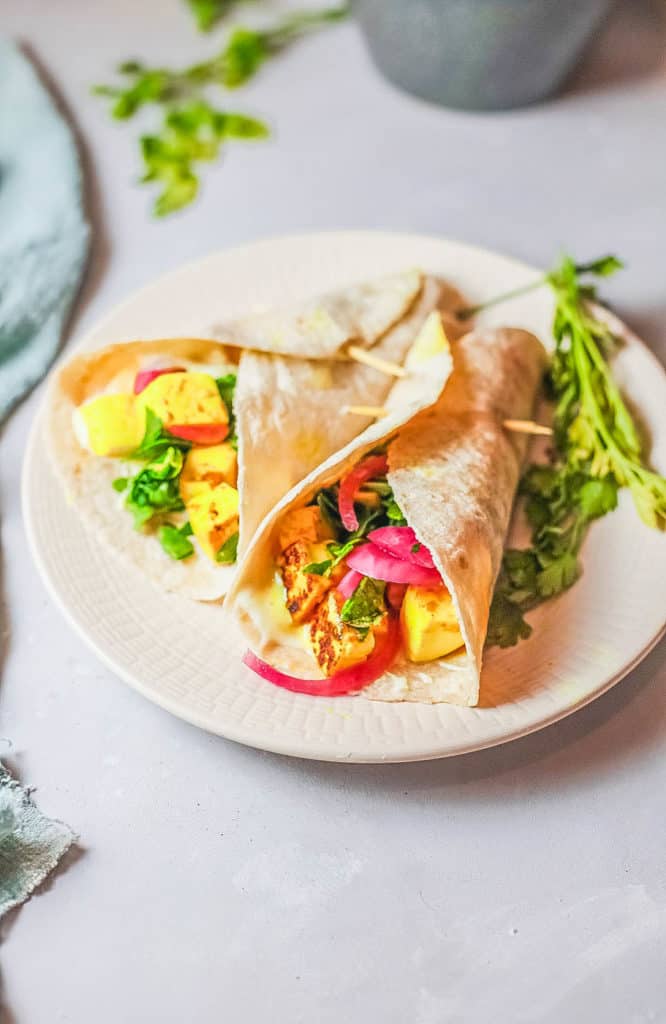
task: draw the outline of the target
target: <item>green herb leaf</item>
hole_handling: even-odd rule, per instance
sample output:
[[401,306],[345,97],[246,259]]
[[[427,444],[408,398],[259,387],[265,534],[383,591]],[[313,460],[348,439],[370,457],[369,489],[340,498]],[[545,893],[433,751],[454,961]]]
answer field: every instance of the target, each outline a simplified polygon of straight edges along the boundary
[[119,477],[112,482],[112,486],[115,491],[120,493],[124,491],[128,487],[129,481],[129,477]]
[[526,639],[531,635],[532,629],[525,620],[520,607],[504,594],[496,591],[491,605],[487,635],[486,646],[497,646],[504,648],[514,646],[522,639]]
[[237,375],[234,373],[229,373],[216,379],[216,384],[222,400],[226,408],[229,422],[229,439],[235,435],[235,425],[234,402],[235,389],[237,381]]
[[146,424],[144,436],[140,445],[130,456],[134,459],[147,459],[151,460],[157,458],[163,454],[171,447],[186,452],[192,446],[189,441],[170,435],[159,418],[151,409],[146,408]]
[[156,459],[151,462],[131,480],[131,487],[125,504],[133,515],[136,529],[142,529],[154,516],[173,511],[180,511],[185,508],[179,492],[179,477],[184,461],[182,451],[172,446],[168,448]]
[[175,560],[181,560],[191,556],[194,552],[194,547],[182,530],[170,523],[166,523],[158,528],[158,539],[165,553]]
[[303,573],[321,576],[326,575],[333,565],[331,558],[317,563],[310,563],[303,567]]
[[216,555],[216,561],[220,563],[229,564],[235,563],[237,558],[237,551],[239,538],[239,534],[235,533],[229,537],[218,551]]
[[[256,140],[266,138],[269,130],[264,122],[246,114],[217,109],[206,95],[211,87],[237,88],[255,75],[265,61],[306,33],[347,16],[350,7],[346,4],[340,7],[291,14],[268,30],[234,29],[220,51],[210,59],[182,69],[151,68],[135,60],[126,61],[117,68],[123,80],[120,85],[96,85],[93,93],[111,101],[111,115],[118,120],[128,120],[148,105],[162,108],[162,123],[140,139],[144,170],[141,182],[157,182],[161,188],[153,207],[154,216],[163,217],[183,208],[194,200],[199,190],[199,164],[218,159],[224,142],[231,139]],[[234,0],[187,0],[201,31],[209,31],[233,4]]]
[[371,625],[384,615],[386,608],[384,600],[384,595],[386,584],[382,581],[375,580],[369,577],[363,577],[352,594],[344,603],[341,610],[341,618],[345,623],[363,631],[365,636]]

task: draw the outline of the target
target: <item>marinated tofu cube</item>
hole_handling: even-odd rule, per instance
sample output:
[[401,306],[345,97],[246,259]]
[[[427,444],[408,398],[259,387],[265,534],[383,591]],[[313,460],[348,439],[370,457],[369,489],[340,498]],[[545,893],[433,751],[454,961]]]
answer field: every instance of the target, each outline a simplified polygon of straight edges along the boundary
[[315,543],[304,540],[296,540],[283,551],[278,560],[282,578],[286,593],[286,606],[294,623],[302,623],[312,612],[319,602],[334,583],[334,577],[322,574],[308,573],[304,571],[307,565],[328,560],[331,556],[325,543]]
[[238,490],[225,483],[221,483],[200,494],[195,494],[186,504],[190,524],[193,532],[204,551],[212,561],[216,561],[216,555],[228,539],[238,532],[239,524],[238,510],[239,500]]
[[150,382],[136,398],[137,407],[143,410],[151,409],[167,428],[171,425],[188,425],[228,423],[227,409],[220,396],[215,379],[208,374],[197,372],[180,372],[160,375]]
[[414,662],[428,662],[444,656],[464,645],[451,595],[443,583],[433,587],[423,587],[412,585],[407,587],[401,610],[401,625],[407,658]]
[[203,447],[193,447],[187,454],[179,482],[181,496],[186,504],[191,498],[223,483],[235,487],[237,480],[237,454],[231,444],[223,443],[218,445]]
[[346,599],[336,590],[331,590],[317,608],[309,626],[309,638],[315,658],[325,675],[329,676],[366,659],[373,651],[375,644],[375,636],[371,627],[364,638],[362,632],[342,621],[341,611]]
[[292,509],[284,515],[279,525],[278,534],[279,551],[284,551],[296,541],[301,540],[312,543],[327,539],[332,539],[332,533],[328,525],[323,519],[319,507],[315,505],[301,508]]

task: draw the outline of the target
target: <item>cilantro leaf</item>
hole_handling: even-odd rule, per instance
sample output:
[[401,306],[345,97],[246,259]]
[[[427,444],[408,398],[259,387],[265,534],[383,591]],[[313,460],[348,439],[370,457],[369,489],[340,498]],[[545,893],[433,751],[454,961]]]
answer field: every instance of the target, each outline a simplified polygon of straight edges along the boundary
[[157,459],[170,448],[178,449],[183,452],[189,450],[191,443],[184,439],[176,437],[168,433],[159,417],[149,408],[146,408],[146,424],[144,436],[140,444],[130,457],[134,459]]
[[520,606],[513,601],[506,595],[498,591],[494,595],[490,611],[486,642],[486,646],[497,646],[504,648],[513,646],[523,639],[527,639],[531,634],[532,630],[529,624],[525,621]]
[[310,563],[303,567],[303,573],[321,576],[326,575],[333,565],[331,558],[317,563]]
[[112,486],[115,491],[119,493],[125,491],[129,483],[129,478],[125,477],[119,477],[112,482]]
[[[161,108],[162,122],[140,138],[144,172],[140,182],[155,182],[161,187],[152,209],[156,217],[166,216],[190,204],[199,192],[199,164],[217,160],[224,145],[230,139],[255,140],[266,138],[269,130],[264,122],[241,113],[218,109],[209,98],[210,88],[237,88],[252,78],[266,61],[304,34],[348,16],[349,6],[345,4],[335,8],[292,13],[267,30],[234,28],[220,51],[209,59],[181,69],[148,66],[134,59],[119,64],[120,84],[93,86],[94,94],[109,100],[111,116],[119,120],[129,120],[145,107],[154,106]],[[235,0],[187,0],[201,31],[209,31],[233,4]]]
[[222,400],[226,408],[229,424],[229,433],[227,440],[233,444],[237,442],[236,433],[236,421],[234,411],[234,400],[237,377],[236,373],[229,373],[216,379],[216,384]]
[[[181,560],[191,556],[194,552],[194,546],[187,538],[187,533],[183,530],[169,523],[166,523],[159,527],[157,537],[165,553],[175,560]],[[189,527],[189,522],[184,526]]]
[[375,580],[369,577],[363,577],[352,594],[344,603],[340,613],[342,621],[354,627],[366,635],[370,626],[385,614],[386,609],[384,598],[386,584],[382,581]]
[[217,552],[216,557],[216,561],[220,563],[229,564],[235,563],[237,556],[237,551],[239,538],[239,534],[235,533],[228,538]]

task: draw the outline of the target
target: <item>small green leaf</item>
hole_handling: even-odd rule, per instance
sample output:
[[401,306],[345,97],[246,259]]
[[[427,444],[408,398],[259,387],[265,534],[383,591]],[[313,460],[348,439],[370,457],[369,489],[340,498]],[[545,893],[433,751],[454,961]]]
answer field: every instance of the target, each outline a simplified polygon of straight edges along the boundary
[[182,451],[188,451],[192,443],[184,439],[175,437],[166,431],[160,419],[151,409],[146,408],[146,425],[143,439],[138,448],[132,453],[131,458],[136,459],[154,459],[162,455],[168,448],[176,448]]
[[317,563],[310,563],[303,567],[303,573],[320,576],[325,575],[329,571],[333,564],[331,558]]
[[239,534],[236,533],[229,537],[218,551],[216,555],[216,561],[220,563],[231,564],[235,562],[237,558],[237,551],[239,538]]
[[194,552],[194,547],[180,529],[171,524],[167,523],[159,527],[157,535],[160,543],[165,553],[175,560],[181,560],[191,556]]
[[384,595],[386,586],[385,582],[376,580],[364,576],[361,580],[352,594],[344,603],[340,614],[342,621],[358,629],[366,631],[371,625],[385,614],[386,610]]
[[129,481],[129,477],[119,477],[112,482],[112,486],[115,491],[120,493],[124,491],[128,487]]
[[504,594],[496,592],[491,605],[486,640],[486,647],[498,646],[503,649],[516,645],[521,639],[527,639],[531,634],[532,628],[525,620],[520,607]]
[[615,509],[617,505],[617,485],[612,477],[608,476],[602,479],[589,479],[582,486],[578,494],[578,501],[580,505],[581,511],[585,518],[589,520],[601,517]]

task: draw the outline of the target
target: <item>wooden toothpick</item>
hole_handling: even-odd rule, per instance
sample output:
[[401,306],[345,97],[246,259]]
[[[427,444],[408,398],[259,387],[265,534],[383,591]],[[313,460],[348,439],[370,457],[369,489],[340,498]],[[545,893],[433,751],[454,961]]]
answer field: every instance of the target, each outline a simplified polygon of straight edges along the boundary
[[355,345],[351,345],[346,349],[346,353],[354,360],[372,367],[388,375],[400,378],[407,376],[407,371],[400,365],[383,359],[364,349]]
[[348,405],[343,407],[343,413],[352,414],[377,418],[381,418],[387,415],[387,411],[385,407],[365,405]]
[[520,433],[537,436],[552,436],[553,432],[552,428],[535,422],[530,420],[521,420],[505,419],[503,423],[504,428],[512,432]]

